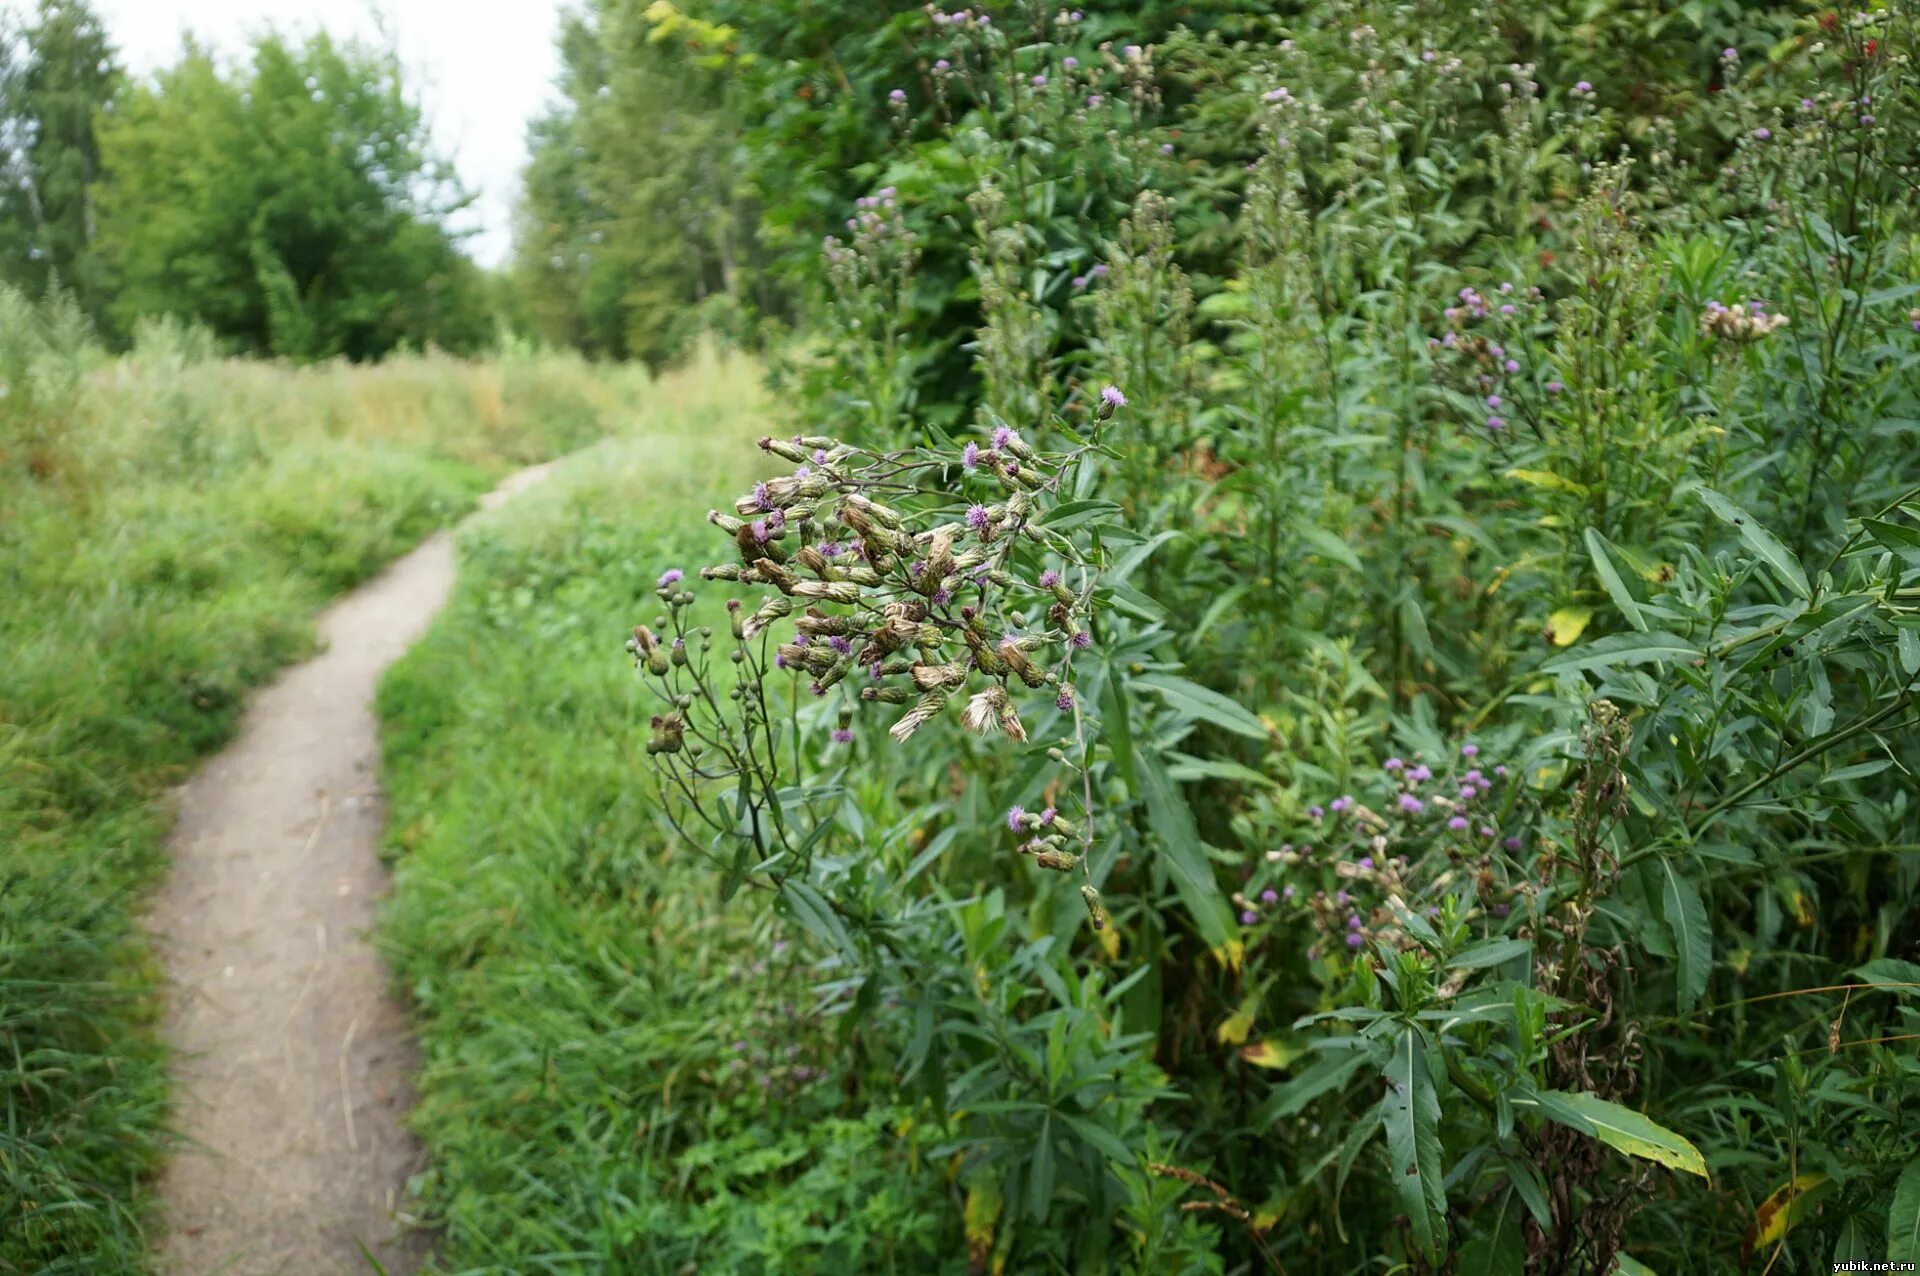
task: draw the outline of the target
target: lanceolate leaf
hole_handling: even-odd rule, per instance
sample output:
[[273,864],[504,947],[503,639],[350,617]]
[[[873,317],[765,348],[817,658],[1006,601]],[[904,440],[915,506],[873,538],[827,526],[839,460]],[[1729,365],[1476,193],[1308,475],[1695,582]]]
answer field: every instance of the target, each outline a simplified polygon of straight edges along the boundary
[[1392,1179],[1420,1249],[1430,1260],[1437,1261],[1445,1249],[1447,1208],[1442,1169],[1442,1150],[1438,1130],[1440,1110],[1437,1091],[1427,1065],[1424,1039],[1416,1028],[1402,1027],[1384,1073],[1389,1089],[1382,1103]]
[[1682,1012],[1691,1010],[1705,992],[1711,968],[1711,934],[1705,908],[1697,888],[1682,874],[1673,859],[1663,856],[1657,860],[1656,870],[1661,882],[1661,908],[1675,947],[1678,1003]]
[[1746,511],[1717,493],[1702,488],[1700,495],[1715,515],[1736,529],[1744,542],[1764,561],[1802,598],[1810,597],[1810,588],[1804,568],[1790,550]]
[[1897,1180],[1889,1214],[1886,1258],[1891,1261],[1920,1262],[1920,1156],[1907,1164]]
[[1255,740],[1265,740],[1269,733],[1258,717],[1231,699],[1185,678],[1168,675],[1147,674],[1133,677],[1133,685],[1147,688],[1159,694],[1177,711]]
[[1612,601],[1633,629],[1645,632],[1647,628],[1639,603],[1632,594],[1614,563],[1609,542],[1596,529],[1588,528],[1584,536],[1586,546],[1597,575]]
[[1535,1111],[1546,1117],[1595,1138],[1624,1153],[1704,1178],[1708,1176],[1703,1156],[1692,1143],[1639,1112],[1590,1094],[1547,1090],[1513,1097],[1515,1108]]
[[1162,844],[1164,863],[1182,902],[1209,949],[1224,948],[1233,934],[1226,898],[1221,893],[1186,802],[1155,756],[1138,749],[1133,757],[1152,828]]
[[1703,654],[1699,648],[1677,635],[1659,631],[1642,634],[1620,634],[1602,638],[1546,663],[1543,667],[1545,672],[1592,671],[1623,665],[1634,665],[1660,661],[1696,660]]

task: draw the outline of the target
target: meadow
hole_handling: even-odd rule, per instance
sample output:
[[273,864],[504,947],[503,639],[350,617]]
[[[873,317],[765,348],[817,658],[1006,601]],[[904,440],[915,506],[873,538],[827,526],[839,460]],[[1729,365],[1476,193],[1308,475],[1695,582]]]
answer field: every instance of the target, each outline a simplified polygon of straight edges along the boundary
[[70,309],[40,306],[0,291],[0,449],[7,456],[0,511],[0,809],[7,850],[0,902],[0,995],[7,1043],[0,1069],[0,1271],[96,1272],[134,1268],[143,1250],[144,1177],[166,1148],[165,1061],[154,1038],[155,972],[138,921],[143,893],[162,869],[168,788],[229,735],[248,690],[311,649],[310,618],[322,603],[472,507],[475,497],[512,468],[578,448],[613,429],[643,393],[644,373],[595,370],[570,357],[514,353],[483,366],[439,355],[396,359],[375,368],[277,366],[215,357],[205,336],[177,324],[144,329],[129,355],[109,357]]

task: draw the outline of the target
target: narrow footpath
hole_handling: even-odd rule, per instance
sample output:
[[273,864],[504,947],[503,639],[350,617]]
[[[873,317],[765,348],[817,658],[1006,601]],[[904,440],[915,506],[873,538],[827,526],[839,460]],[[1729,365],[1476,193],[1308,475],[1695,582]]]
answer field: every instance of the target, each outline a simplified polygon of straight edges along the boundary
[[[372,702],[381,673],[417,640],[451,593],[455,570],[452,535],[438,533],[326,611],[319,621],[324,653],[288,671],[253,700],[237,738],[184,785],[171,842],[172,868],[148,919],[172,986],[164,1030],[174,1054],[175,1124],[184,1141],[157,1183],[162,1229],[155,1243],[161,1271],[169,1276],[317,1276],[372,1272],[369,1255],[392,1276],[414,1271],[425,1253],[425,1240],[395,1222],[408,1177],[420,1167],[420,1148],[404,1127],[416,1057],[406,1016],[367,934],[388,879],[377,854],[385,816],[377,778],[379,743]],[[482,501],[489,509],[546,477],[549,465],[517,473]]]

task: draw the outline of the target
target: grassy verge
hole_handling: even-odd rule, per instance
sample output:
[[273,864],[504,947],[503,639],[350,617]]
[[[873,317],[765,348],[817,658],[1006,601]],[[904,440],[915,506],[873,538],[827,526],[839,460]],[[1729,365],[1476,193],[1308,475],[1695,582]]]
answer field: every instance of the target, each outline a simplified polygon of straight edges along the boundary
[[757,455],[748,441],[767,429],[752,366],[693,367],[662,382],[635,437],[604,444],[466,535],[456,597],[425,640],[388,674],[381,697],[397,876],[383,935],[419,1015],[426,1062],[415,1124],[431,1148],[423,1206],[443,1232],[442,1269],[463,1272],[647,1272],[936,1271],[965,1257],[938,1174],[909,1175],[918,1153],[910,1121],[817,1080],[836,1049],[832,1025],[814,1014],[811,990],[822,977],[772,938],[764,900],[713,901],[714,877],[664,837],[642,755],[650,706],[621,649],[623,626],[655,615],[654,582],[662,568],[706,562],[715,541],[700,516],[714,500],[732,495]]
[[311,646],[310,618],[321,603],[470,507],[476,495],[513,466],[582,445],[611,428],[639,396],[643,377],[595,370],[575,359],[513,354],[486,366],[438,357],[401,358],[377,368],[292,368],[200,358],[184,334],[157,332],[130,357],[112,361],[78,343],[38,340],[23,321],[0,341],[0,579],[0,1175],[0,1272],[103,1273],[143,1269],[142,1183],[164,1146],[165,1067],[154,1033],[155,970],[137,920],[142,892],[162,866],[166,789],[230,733],[247,690]]

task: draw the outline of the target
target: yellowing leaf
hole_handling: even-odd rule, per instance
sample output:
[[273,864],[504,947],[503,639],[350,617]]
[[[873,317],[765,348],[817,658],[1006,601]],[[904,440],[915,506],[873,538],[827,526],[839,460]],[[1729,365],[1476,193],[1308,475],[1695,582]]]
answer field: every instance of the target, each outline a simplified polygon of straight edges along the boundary
[[1546,1090],[1514,1099],[1516,1108],[1536,1110],[1544,1116],[1597,1139],[1622,1152],[1704,1178],[1709,1177],[1702,1153],[1688,1140],[1648,1118],[1645,1114],[1587,1093]]
[[1238,1044],[1246,1040],[1252,1028],[1254,1016],[1250,1009],[1243,1007],[1221,1023],[1217,1031],[1218,1041],[1223,1044]]
[[1755,1210],[1754,1219],[1742,1241],[1743,1264],[1758,1250],[1778,1243],[1811,1205],[1814,1192],[1828,1181],[1828,1176],[1820,1173],[1806,1173],[1798,1176],[1775,1191]]
[[1273,1069],[1285,1068],[1300,1057],[1303,1052],[1299,1047],[1290,1046],[1270,1040],[1266,1040],[1244,1046],[1240,1051],[1241,1058],[1257,1067]]
[[1555,646],[1566,647],[1577,641],[1592,619],[1592,608],[1570,607],[1558,610],[1549,617],[1546,632]]
[[1582,485],[1550,471],[1515,468],[1507,471],[1505,476],[1531,485],[1547,489],[1564,491],[1579,496],[1587,496],[1588,489]]

